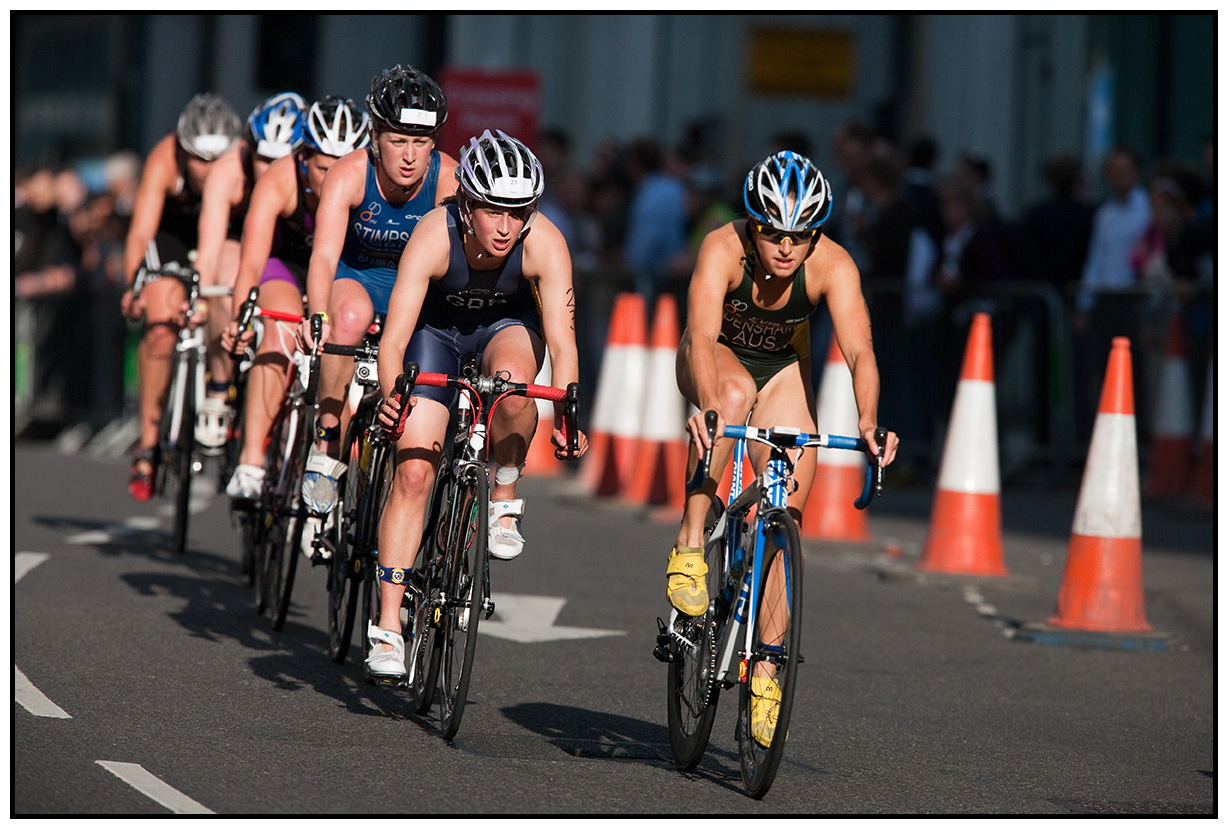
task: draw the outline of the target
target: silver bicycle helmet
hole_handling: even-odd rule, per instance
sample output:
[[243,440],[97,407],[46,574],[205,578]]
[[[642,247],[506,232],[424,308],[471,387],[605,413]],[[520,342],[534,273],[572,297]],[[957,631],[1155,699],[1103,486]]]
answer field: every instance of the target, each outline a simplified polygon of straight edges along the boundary
[[544,190],[544,178],[543,169],[539,161],[526,145],[503,132],[486,130],[480,138],[471,138],[468,145],[461,148],[460,159],[456,171],[461,218],[467,229],[471,229],[469,219],[474,206],[487,205],[511,209],[526,209],[525,223],[520,233],[520,239],[527,233],[536,215],[536,206]]
[[815,230],[829,217],[832,204],[831,189],[818,168],[807,158],[790,151],[783,151],[771,156],[751,169],[744,184],[744,202],[748,215],[752,221],[786,233],[803,233]]
[[283,92],[271,97],[253,110],[247,121],[248,133],[257,155],[265,158],[274,159],[289,155],[297,149],[304,139],[303,120],[307,102],[295,92]]
[[226,101],[210,92],[194,96],[179,116],[176,132],[179,144],[189,154],[206,161],[215,160],[230,150],[239,139],[242,126],[240,118]]
[[310,149],[329,156],[340,157],[354,150],[367,146],[370,141],[370,119],[367,113],[350,99],[334,96],[328,96],[313,103],[308,111],[306,119],[305,142]]
[[414,135],[432,135],[446,122],[448,112],[446,98],[437,83],[427,75],[409,66],[398,66],[384,71],[372,79],[370,91],[366,100],[367,109],[374,120],[394,131]]

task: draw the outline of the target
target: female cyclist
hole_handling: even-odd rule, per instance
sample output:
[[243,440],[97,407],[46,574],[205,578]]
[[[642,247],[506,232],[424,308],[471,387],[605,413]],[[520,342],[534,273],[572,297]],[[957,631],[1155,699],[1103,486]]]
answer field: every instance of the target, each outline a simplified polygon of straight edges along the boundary
[[[879,376],[858,270],[844,249],[820,233],[833,203],[830,186],[808,158],[786,151],[771,156],[748,172],[743,193],[747,216],[709,233],[701,246],[689,288],[687,324],[679,346],[676,365],[679,390],[699,411],[688,420],[692,449],[689,463],[692,474],[700,451],[710,445],[703,414],[712,409],[718,415],[717,437],[728,423],[765,427],[789,426],[815,432],[815,398],[811,386],[809,318],[824,299],[832,315],[837,343],[850,367],[859,418],[858,429],[874,455],[879,449],[876,439]],[[667,597],[679,612],[697,616],[708,609],[703,548],[704,526],[721,474],[731,455],[734,443],[718,439],[713,447],[711,474],[700,490],[687,499],[679,532],[667,566]],[[769,743],[780,693],[764,662],[764,675],[752,677],[756,738]],[[788,497],[788,508],[798,524],[816,471],[813,451],[795,459],[796,490]],[[888,433],[884,464],[893,460],[898,444],[897,435]],[[754,445],[751,454],[753,466],[762,468],[766,449]],[[764,641],[779,631],[763,630]]]
[[[320,341],[358,345],[377,313],[386,313],[402,250],[419,219],[456,191],[455,159],[435,149],[435,136],[447,117],[446,99],[434,80],[414,68],[398,66],[373,77],[366,107],[373,121],[371,145],[364,151],[347,154],[328,171],[316,216],[316,235],[308,272],[308,313],[325,315]],[[346,467],[339,459],[344,393],[354,370],[352,357],[322,355],[320,375],[320,409],[316,443],[307,462],[302,489],[304,502],[313,513],[329,513],[336,501],[336,483]],[[300,342],[313,347],[308,319],[299,328]]]
[[[302,316],[317,208],[325,175],[338,159],[369,144],[371,119],[352,100],[329,96],[312,104],[306,115],[303,146],[294,153],[273,162],[253,190],[246,218],[235,295],[244,299],[253,287],[259,287],[259,307]],[[295,347],[295,329],[284,322],[267,322],[249,375],[244,414],[245,427],[240,458],[226,491],[234,499],[253,499],[259,495],[264,475],[264,444],[284,391],[291,353]],[[222,335],[225,351],[233,351],[239,324],[231,319]],[[247,346],[255,332],[249,329],[239,340]]]
[[[158,429],[170,378],[178,327],[185,322],[182,306],[185,296],[181,285],[173,279],[157,280],[145,286],[137,300],[131,294],[135,276],[152,244],[160,264],[191,265],[190,252],[197,251],[202,192],[218,161],[239,141],[241,121],[229,104],[214,94],[201,94],[192,98],[180,115],[175,131],[159,141],[145,161],[127,237],[123,263],[128,286],[121,300],[121,312],[130,319],[144,318],[145,327],[138,353],[140,431],[129,476],[129,493],[138,500],[147,501],[153,494]],[[199,324],[201,317],[192,309],[187,324]]]
[[[464,357],[473,354],[483,375],[503,374],[516,383],[532,383],[549,348],[553,384],[564,387],[578,378],[571,262],[566,244],[555,224],[535,211],[543,189],[542,166],[524,144],[501,132],[485,132],[461,151],[458,197],[423,217],[401,257],[380,350],[378,372],[386,400],[379,417],[388,427],[395,423],[401,407],[389,396],[406,361],[415,361],[423,371],[456,374]],[[448,425],[454,391],[420,386],[399,442],[393,484],[379,526],[380,621],[367,630],[372,647],[367,668],[373,679],[396,682],[406,674],[400,615],[406,569],[412,566],[422,532],[426,504]],[[488,436],[494,460],[494,484],[491,490],[489,554],[504,561],[519,556],[525,542],[518,529],[524,501],[516,498],[516,484],[537,424],[537,405],[531,398],[508,397],[496,408]],[[557,457],[579,457],[587,450],[587,439],[580,433],[575,455],[568,452],[562,431],[563,407],[558,404],[552,437]]]
[[[200,225],[200,249],[196,264],[203,285],[234,286],[241,254],[241,237],[250,200],[256,183],[276,160],[292,155],[302,145],[304,134],[303,125],[306,103],[296,92],[284,92],[272,96],[254,109],[248,118],[244,140],[220,159],[203,192]],[[226,441],[230,409],[227,404],[233,373],[232,359],[221,343],[221,333],[233,318],[231,297],[220,297],[209,303],[208,358],[210,370],[206,396],[199,406],[197,439],[202,445],[219,447]]]

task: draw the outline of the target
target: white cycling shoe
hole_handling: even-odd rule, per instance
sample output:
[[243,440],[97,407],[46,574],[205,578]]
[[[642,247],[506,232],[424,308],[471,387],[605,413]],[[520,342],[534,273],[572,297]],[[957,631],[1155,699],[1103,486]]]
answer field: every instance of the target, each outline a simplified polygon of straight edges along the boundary
[[235,469],[226,487],[226,492],[229,497],[235,500],[255,500],[260,496],[266,471],[261,466],[249,464],[238,464]]
[[369,622],[367,634],[370,646],[369,654],[366,660],[368,676],[372,681],[383,684],[399,684],[404,682],[406,677],[404,640],[401,634],[380,628]]
[[318,560],[323,562],[331,559],[331,551],[327,546],[321,545],[317,551],[313,543],[320,534],[332,528],[334,512],[329,512],[326,517],[322,518],[316,515],[312,515],[306,518],[301,539],[301,552],[310,561]]
[[[493,501],[489,503],[489,533],[488,552],[491,557],[502,560],[513,560],[521,554],[525,541],[520,532],[520,520],[524,514],[524,499],[513,500]],[[504,525],[500,519],[507,517],[513,518],[513,525],[509,527]]]

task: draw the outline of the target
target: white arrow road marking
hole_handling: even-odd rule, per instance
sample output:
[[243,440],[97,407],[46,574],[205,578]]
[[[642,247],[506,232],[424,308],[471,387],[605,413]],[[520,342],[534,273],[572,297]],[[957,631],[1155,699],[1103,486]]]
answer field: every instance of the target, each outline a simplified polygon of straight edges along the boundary
[[[55,704],[33,685],[20,669],[14,664],[14,699],[33,715],[54,718],[72,718],[66,712]],[[49,555],[43,553],[27,552],[17,552],[14,557],[14,584],[34,568],[48,559]]]
[[138,764],[122,762],[98,760],[97,764],[157,803],[177,814],[214,814],[216,813],[165,783]]
[[36,716],[67,719],[72,717],[55,704],[33,685],[20,669],[14,665],[14,699],[30,713]]
[[558,640],[594,638],[625,635],[625,631],[561,626],[554,626],[555,621],[567,600],[563,598],[494,593],[491,597],[497,607],[491,619],[480,624],[479,632],[500,638],[523,643],[538,643]]
[[109,525],[99,530],[90,530],[67,537],[66,543],[83,545],[104,544],[121,537],[155,529],[161,524],[160,520],[152,516],[136,516],[126,519],[123,526],[115,525]]

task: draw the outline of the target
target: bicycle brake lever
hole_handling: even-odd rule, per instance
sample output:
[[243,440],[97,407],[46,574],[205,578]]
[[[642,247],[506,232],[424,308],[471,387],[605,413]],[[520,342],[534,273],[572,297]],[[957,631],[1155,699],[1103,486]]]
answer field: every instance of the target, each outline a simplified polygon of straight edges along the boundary
[[400,438],[403,433],[405,421],[412,407],[410,403],[410,393],[417,380],[419,369],[416,363],[411,362],[407,364],[405,372],[397,378],[393,393],[400,403],[400,412],[395,426],[389,431],[389,435],[394,442]]
[[563,422],[565,431],[565,436],[569,452],[573,454],[578,451],[578,443],[579,431],[578,427],[579,385],[576,381],[568,385],[567,390],[566,405]]
[[712,447],[715,441],[718,419],[717,412],[708,409],[705,413],[705,425],[707,430],[709,441],[708,445],[704,450],[693,476],[687,483],[685,488],[687,493],[689,494],[699,489],[703,482],[709,476],[712,454]]

